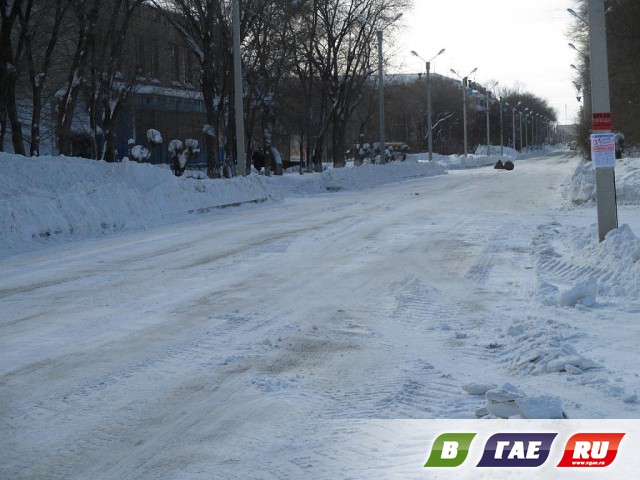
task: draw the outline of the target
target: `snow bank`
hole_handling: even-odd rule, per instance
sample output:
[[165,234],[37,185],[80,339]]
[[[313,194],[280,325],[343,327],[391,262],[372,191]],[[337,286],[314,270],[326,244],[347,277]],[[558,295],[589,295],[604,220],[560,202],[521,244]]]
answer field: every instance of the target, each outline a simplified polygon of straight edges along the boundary
[[319,174],[301,176],[297,174],[269,178],[257,175],[216,180],[175,177],[167,166],[157,166],[126,161],[114,164],[78,158],[43,156],[32,159],[0,152],[3,179],[0,190],[0,258],[52,244],[57,244],[116,231],[151,227],[183,220],[191,213],[205,213],[217,207],[275,199],[298,194],[306,195],[340,190],[365,188],[413,178],[443,174],[446,170],[440,165],[410,161],[379,165],[369,165],[357,168],[331,169]]
[[[626,205],[638,205],[640,202],[640,157],[631,157],[617,161],[615,169],[617,200],[619,204]],[[582,161],[577,167],[572,177],[567,193],[569,200],[575,205],[594,204],[596,199],[596,192],[595,169],[592,162],[586,162]]]
[[274,176],[265,178],[265,183],[270,190],[276,191],[285,196],[317,194],[345,190],[354,190],[374,187],[386,184],[394,183],[409,179],[426,177],[445,174],[447,168],[437,163],[429,163],[421,162],[415,159],[408,159],[402,162],[393,162],[383,165],[371,164],[355,167],[351,164],[344,168],[335,169],[329,168],[319,174],[307,175],[300,175],[296,173],[282,177]]
[[[433,154],[433,161],[443,166],[449,170],[457,170],[489,166],[493,166],[499,160],[505,161],[509,160],[513,162],[529,158],[533,158],[543,156],[554,151],[555,149],[547,146],[540,149],[534,149],[521,152],[509,147],[504,147],[502,156],[499,154],[500,150],[500,146],[491,146],[489,151],[491,155],[487,155],[487,146],[482,145],[477,147],[474,153],[466,156],[458,155],[446,156],[437,154]],[[425,162],[428,161],[428,153],[408,154],[409,159]]]
[[182,220],[191,211],[201,211],[216,206],[239,202],[266,200],[270,195],[259,177],[236,178],[217,182],[175,177],[168,168],[127,161],[113,164],[83,159],[47,156],[32,158],[0,153],[3,178],[0,188],[0,257],[34,249],[44,245],[99,235],[118,230],[144,228]]
[[[606,296],[623,298],[633,302],[637,301],[640,288],[640,240],[626,223],[608,233],[603,242],[599,242],[595,226],[588,228],[581,228],[551,223],[538,227],[538,232],[534,240],[534,253],[539,282],[534,295],[547,305],[555,303],[550,296],[555,296],[559,306],[573,306],[578,304],[589,306],[595,304],[596,294]],[[558,298],[558,291],[565,291]]]

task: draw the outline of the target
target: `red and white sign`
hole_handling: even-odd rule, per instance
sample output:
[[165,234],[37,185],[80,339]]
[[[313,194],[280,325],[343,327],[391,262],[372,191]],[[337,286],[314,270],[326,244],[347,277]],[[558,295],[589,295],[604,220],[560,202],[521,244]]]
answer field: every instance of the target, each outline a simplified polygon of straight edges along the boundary
[[593,113],[593,130],[596,131],[612,131],[612,121],[610,111],[605,113]]

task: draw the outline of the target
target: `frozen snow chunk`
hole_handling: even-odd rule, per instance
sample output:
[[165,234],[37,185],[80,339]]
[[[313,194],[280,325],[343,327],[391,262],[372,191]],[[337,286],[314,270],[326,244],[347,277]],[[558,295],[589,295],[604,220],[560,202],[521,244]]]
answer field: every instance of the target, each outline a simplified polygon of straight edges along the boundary
[[562,294],[558,299],[557,303],[559,307],[575,306],[579,303],[585,306],[592,306],[595,304],[597,291],[597,279],[593,277],[591,279],[580,283],[570,290]]
[[537,297],[544,305],[549,306],[553,305],[553,298],[557,298],[559,288],[549,283],[542,280],[539,280],[535,289],[532,293],[532,296]]
[[562,403],[559,398],[546,395],[531,397],[527,397],[516,400],[515,402],[523,418],[528,419],[561,419],[565,417],[562,407]]
[[502,387],[488,390],[485,395],[486,399],[496,402],[500,402],[513,401],[517,399],[522,398],[526,395],[519,389],[513,385],[509,383],[505,383]]
[[475,416],[480,418],[489,415],[489,413],[486,407],[481,407],[474,411]]
[[470,395],[485,395],[488,391],[496,388],[496,385],[477,383],[470,383],[462,386],[462,388]]
[[502,387],[494,389],[488,390],[485,395],[486,402],[485,406],[489,414],[504,418],[508,418],[516,415],[520,415],[520,410],[515,401],[525,397],[524,393],[510,383],[506,383]]
[[568,364],[564,367],[565,372],[574,375],[579,375],[584,373],[584,371],[578,367]]
[[508,418],[520,414],[520,410],[515,401],[501,402],[494,402],[488,400],[486,404],[486,408],[489,414],[502,418]]

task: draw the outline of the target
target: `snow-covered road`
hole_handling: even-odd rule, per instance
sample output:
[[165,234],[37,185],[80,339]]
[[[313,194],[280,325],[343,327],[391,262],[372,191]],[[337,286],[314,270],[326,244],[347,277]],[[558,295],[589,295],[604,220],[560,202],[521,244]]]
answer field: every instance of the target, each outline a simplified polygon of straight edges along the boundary
[[[544,261],[540,226],[561,222],[583,227],[594,223],[593,210],[563,208],[562,190],[576,163],[570,153],[557,153],[549,157],[519,162],[513,173],[489,168],[462,171],[359,191],[290,198],[282,202],[216,211],[180,224],[85,241],[1,260],[0,385],[0,478],[77,479],[161,479],[340,478],[338,460],[326,451],[332,419],[371,418],[474,418],[474,412],[485,405],[484,397],[467,394],[461,386],[475,382],[498,385],[510,382],[528,394],[559,396],[567,416],[577,418],[637,418],[640,408],[633,398],[640,361],[635,331],[640,308],[606,303],[594,309],[556,307],[539,301],[541,269],[570,285],[572,266]],[[525,356],[569,346],[586,371],[598,364],[599,374],[531,374]],[[639,214],[628,214],[625,221],[640,231]]]

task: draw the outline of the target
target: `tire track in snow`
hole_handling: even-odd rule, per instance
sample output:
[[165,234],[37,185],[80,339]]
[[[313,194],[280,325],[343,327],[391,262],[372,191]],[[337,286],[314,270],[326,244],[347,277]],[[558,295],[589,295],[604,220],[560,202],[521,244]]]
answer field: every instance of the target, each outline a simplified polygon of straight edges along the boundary
[[[49,377],[73,377],[62,381],[57,381],[48,388],[39,390],[36,396],[7,399],[0,422],[2,431],[12,431],[16,433],[12,451],[20,455],[2,462],[0,473],[1,478],[41,477],[46,471],[46,479],[99,478],[82,472],[109,473],[109,478],[119,478],[113,472],[117,470],[113,456],[103,454],[115,447],[123,450],[118,462],[125,465],[126,478],[136,478],[125,457],[130,454],[138,468],[143,468],[145,455],[151,457],[158,454],[156,449],[144,449],[145,444],[162,445],[172,444],[185,431],[207,415],[214,405],[184,415],[184,400],[203,397],[213,398],[229,376],[244,372],[245,364],[255,357],[264,354],[265,346],[242,343],[241,348],[229,349],[229,338],[235,336],[239,338],[267,326],[271,320],[267,318],[234,318],[227,316],[218,323],[196,333],[190,330],[175,338],[168,333],[165,341],[145,352],[144,337],[155,335],[151,331],[138,335],[136,339],[129,339],[126,346],[106,345],[92,357],[86,356],[83,361],[68,371],[59,361],[33,366],[17,375],[7,375],[0,379],[4,388],[10,390],[14,382],[50,383]],[[103,371],[101,376],[82,377],[81,366],[88,363],[101,364],[105,356],[118,358],[117,350],[122,347],[123,353],[135,348],[136,343],[143,352],[123,357],[113,366],[113,360],[107,361],[102,368],[91,368],[90,372]],[[170,428],[155,429],[162,422],[171,424]],[[57,453],[44,457],[39,454],[40,450]],[[79,362],[74,356],[64,362]],[[45,457],[43,464],[33,460]],[[190,371],[187,379],[180,374]],[[174,409],[176,414],[173,419],[169,413]],[[26,456],[23,448],[32,453]],[[79,425],[74,430],[69,425]],[[161,419],[158,412],[165,413]]]

